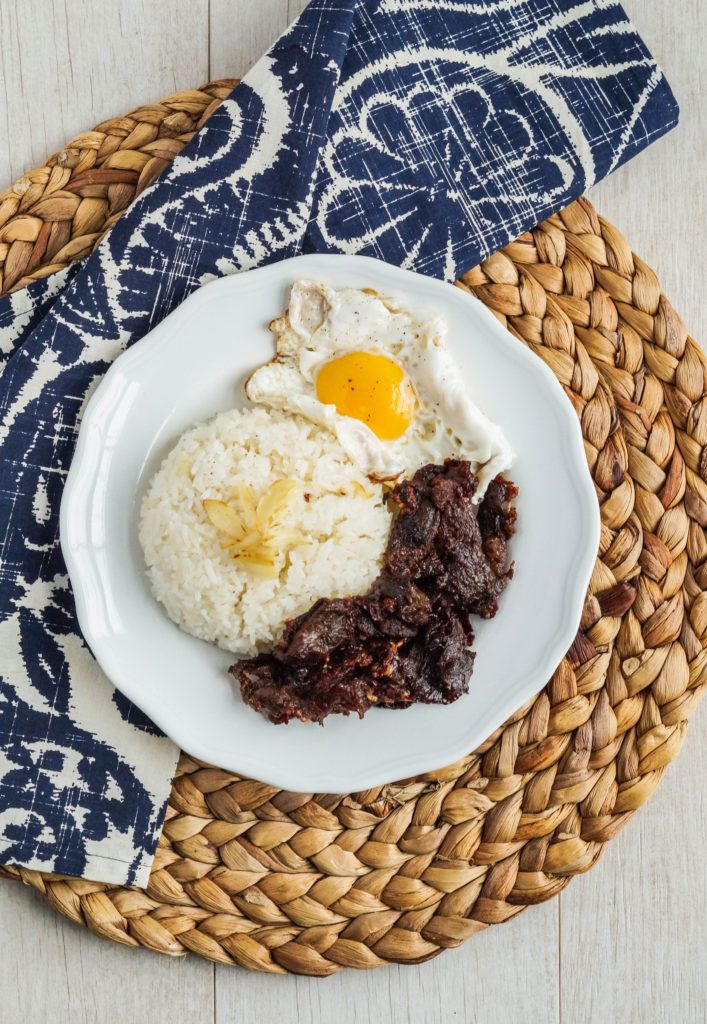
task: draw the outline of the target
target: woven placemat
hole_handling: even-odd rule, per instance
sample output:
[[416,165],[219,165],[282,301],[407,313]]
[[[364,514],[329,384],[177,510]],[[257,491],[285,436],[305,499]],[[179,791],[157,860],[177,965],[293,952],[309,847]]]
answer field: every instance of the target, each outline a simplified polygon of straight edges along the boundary
[[[390,962],[419,963],[561,891],[575,874],[586,871],[653,791],[681,746],[689,717],[707,685],[707,362],[659,287],[656,275],[631,251],[622,235],[582,198],[465,274],[459,284],[477,296],[556,373],[577,411],[602,513],[601,546],[577,638],[545,689],[468,757],[441,771],[358,793],[334,796],[285,792],[181,756],[149,885],[145,892],[10,868],[1,871],[41,891],[54,909],[110,940],[174,955],[189,951],[218,962],[264,971],[327,975],[346,967],[369,968]],[[135,196],[170,161],[233,85],[222,80],[108,121],[78,138],[0,195],[0,282],[5,292],[85,256]]]

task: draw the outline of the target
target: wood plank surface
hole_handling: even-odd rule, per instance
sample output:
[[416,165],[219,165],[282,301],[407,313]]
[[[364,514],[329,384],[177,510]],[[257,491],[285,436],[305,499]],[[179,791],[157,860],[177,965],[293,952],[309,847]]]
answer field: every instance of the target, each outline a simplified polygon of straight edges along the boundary
[[[20,885],[2,880],[0,884],[0,1024],[213,1024],[215,1000],[213,965],[196,958],[169,960],[142,949],[126,948],[101,939],[55,914],[41,897]],[[257,1024],[258,1018],[254,1015],[248,1024]]]
[[[94,1024],[159,1024],[255,1021],[259,1024],[334,1022],[338,1024],[438,1024],[513,1024],[523,1022],[582,1024],[702,1024],[707,1018],[707,928],[704,911],[707,894],[707,714],[703,709],[691,723],[685,747],[649,804],[608,849],[602,863],[549,904],[531,909],[509,924],[491,929],[428,964],[413,968],[393,967],[365,974],[345,972],[326,980],[262,977],[196,960],[170,961],[142,951],[118,948],[63,920],[32,892],[0,881],[0,1024]],[[242,74],[307,2],[297,0],[0,0],[0,188],[72,136],[102,119],[213,77]],[[665,289],[697,338],[707,338],[707,321],[702,298],[707,269],[703,240],[706,208],[703,150],[706,139],[702,48],[707,19],[704,0],[625,1],[625,6],[667,72],[683,111],[680,128],[593,190],[592,197],[602,214],[622,228],[635,250],[657,270]]]
[[211,78],[241,77],[284,30],[289,23],[288,0],[257,0],[257,16],[254,16],[254,0],[211,0],[210,25],[210,41]]
[[291,976],[280,978],[256,976],[246,979],[239,973],[223,967],[216,967],[216,1023],[223,1024],[246,1020],[257,1011],[257,1024],[407,1024],[555,1024],[559,1021],[558,948],[558,903],[554,900],[499,927],[493,927],[458,949],[450,950],[434,960],[417,967],[392,966],[369,972],[346,971],[324,980]]
[[40,162],[74,135],[94,126],[97,122],[177,90],[198,85],[209,77],[209,37],[208,0],[110,0],[0,0],[0,105],[0,179],[4,185]]

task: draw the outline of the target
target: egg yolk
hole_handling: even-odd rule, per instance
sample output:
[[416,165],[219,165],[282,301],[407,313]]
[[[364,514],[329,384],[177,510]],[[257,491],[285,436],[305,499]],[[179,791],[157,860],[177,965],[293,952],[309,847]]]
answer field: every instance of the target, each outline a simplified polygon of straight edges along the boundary
[[317,397],[323,404],[333,404],[340,415],[351,417],[364,422],[380,440],[394,440],[403,435],[412,421],[415,411],[415,394],[411,383],[404,371],[397,363],[385,355],[363,351],[355,351],[329,361],[321,369],[317,377],[316,386]]

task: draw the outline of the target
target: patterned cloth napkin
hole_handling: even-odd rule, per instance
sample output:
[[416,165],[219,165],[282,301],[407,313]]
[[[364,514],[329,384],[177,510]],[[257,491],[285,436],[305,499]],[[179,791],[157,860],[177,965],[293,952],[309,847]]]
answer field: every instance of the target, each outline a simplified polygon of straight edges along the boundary
[[0,861],[115,883],[145,884],[177,758],[176,747],[110,686],[81,638],[58,540],[59,505],[83,404],[113,358],[148,331],[201,283],[309,250],[363,253],[449,280],[571,200],[676,124],[677,107],[664,78],[619,5],[609,0],[316,0],[248,75],[156,183],[144,193],[85,262],[0,301]]

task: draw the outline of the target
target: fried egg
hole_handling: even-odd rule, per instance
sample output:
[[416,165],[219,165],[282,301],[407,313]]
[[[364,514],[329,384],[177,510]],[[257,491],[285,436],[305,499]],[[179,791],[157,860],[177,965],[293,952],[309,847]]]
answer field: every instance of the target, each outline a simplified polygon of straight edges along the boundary
[[446,324],[440,315],[416,315],[371,290],[329,287],[319,282],[300,280],[292,285],[288,312],[269,325],[276,336],[276,358],[252,372],[245,389],[249,399],[257,404],[296,413],[332,431],[350,458],[372,480],[397,480],[430,462],[439,463],[450,457],[472,461],[479,477],[478,502],[491,479],[511,465],[513,454],[501,428],[489,420],[470,398],[445,343]]

